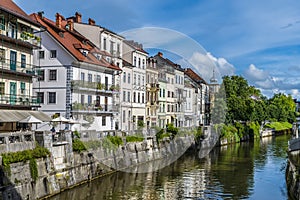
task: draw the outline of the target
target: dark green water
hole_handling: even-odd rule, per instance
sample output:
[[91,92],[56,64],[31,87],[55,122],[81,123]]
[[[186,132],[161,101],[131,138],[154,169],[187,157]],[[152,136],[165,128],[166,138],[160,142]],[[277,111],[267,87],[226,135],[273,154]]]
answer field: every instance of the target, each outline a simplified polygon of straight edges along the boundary
[[286,150],[289,136],[279,136],[256,141],[251,143],[245,143],[219,148],[215,148],[209,155],[204,158],[200,159],[196,152],[187,152],[178,160],[174,163],[158,171],[147,173],[131,173],[119,172],[93,181],[70,190],[51,198],[52,199],[87,199],[91,200],[112,199],[118,200],[123,199],[159,200],[164,199],[170,200],[175,199],[273,199],[288,199],[287,191],[285,181],[285,170],[287,158]]

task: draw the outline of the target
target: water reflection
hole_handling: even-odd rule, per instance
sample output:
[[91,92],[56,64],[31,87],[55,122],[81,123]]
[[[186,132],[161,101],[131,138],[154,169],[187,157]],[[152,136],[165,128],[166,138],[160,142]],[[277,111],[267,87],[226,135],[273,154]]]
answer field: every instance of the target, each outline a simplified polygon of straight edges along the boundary
[[199,158],[197,152],[190,151],[183,155],[180,159],[168,166],[155,172],[143,173],[133,173],[119,172],[96,180],[88,184],[85,184],[56,196],[50,199],[137,199],[153,200],[162,199],[249,199],[287,199],[284,175],[284,168],[286,161],[287,135],[274,138],[269,138],[249,143],[245,143],[218,148],[215,148],[209,155],[202,159]]

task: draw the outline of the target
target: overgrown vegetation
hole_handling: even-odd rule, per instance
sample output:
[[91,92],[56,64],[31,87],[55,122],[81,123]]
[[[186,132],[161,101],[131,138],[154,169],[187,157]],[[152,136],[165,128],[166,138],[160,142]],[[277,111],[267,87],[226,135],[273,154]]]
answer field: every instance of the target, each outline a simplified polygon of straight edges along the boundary
[[195,141],[198,141],[203,138],[203,132],[201,127],[199,126],[194,132],[194,137]]
[[80,139],[76,138],[75,138],[72,143],[72,147],[74,152],[80,153],[86,150],[87,150],[87,149],[84,144]]
[[13,152],[1,154],[2,158],[2,165],[3,165],[6,172],[10,175],[11,173],[10,164],[19,162],[23,162],[30,161],[29,163],[31,175],[34,181],[38,176],[38,171],[36,161],[35,159],[40,158],[45,158],[50,155],[50,154],[49,150],[45,148],[38,145],[34,149],[30,150],[21,151],[17,152]]
[[103,148],[113,150],[117,149],[120,145],[123,145],[123,141],[121,137],[117,136],[106,136],[108,137],[104,137],[102,140],[102,144]]
[[274,129],[276,131],[280,131],[288,129],[291,129],[292,128],[292,124],[291,124],[288,122],[273,122],[269,124],[264,125],[266,126],[265,127]]
[[83,142],[86,148],[89,149],[95,150],[102,146],[102,142],[99,140],[93,140],[91,141]]
[[136,136],[132,135],[134,136],[126,136],[126,142],[140,142],[144,141],[144,138],[140,136]]

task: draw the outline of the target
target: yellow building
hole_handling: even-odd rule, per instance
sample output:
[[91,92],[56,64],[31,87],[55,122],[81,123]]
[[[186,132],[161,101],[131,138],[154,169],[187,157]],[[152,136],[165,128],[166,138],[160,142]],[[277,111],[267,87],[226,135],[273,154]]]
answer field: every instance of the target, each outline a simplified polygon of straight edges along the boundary
[[1,0],[0,3],[0,109],[23,110],[31,110],[38,107],[38,103],[37,98],[33,97],[32,86],[32,79],[35,75],[34,68],[32,64],[33,58],[33,49],[39,48],[41,40],[35,33],[41,32],[38,24],[31,20],[29,16],[11,0]]

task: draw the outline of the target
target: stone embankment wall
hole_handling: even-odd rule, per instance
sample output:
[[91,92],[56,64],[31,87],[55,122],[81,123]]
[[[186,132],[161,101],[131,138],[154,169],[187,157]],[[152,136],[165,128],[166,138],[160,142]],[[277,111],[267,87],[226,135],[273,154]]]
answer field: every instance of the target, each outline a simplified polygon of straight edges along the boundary
[[300,151],[296,151],[292,152],[289,152],[288,154],[288,158],[286,170],[286,180],[287,188],[290,199],[300,199]]
[[159,169],[174,161],[186,151],[194,142],[194,136],[188,136],[184,137],[179,137],[172,140],[164,140],[158,145],[154,138],[147,138],[145,142],[128,143],[124,146],[118,148],[114,150],[104,149],[91,150],[81,153],[68,153],[69,147],[65,148],[66,154],[63,165],[57,166],[55,160],[52,156],[44,159],[37,159],[38,178],[34,181],[31,176],[29,161],[25,163],[15,163],[10,165],[11,174],[0,169],[0,200],[5,199],[37,199],[50,196],[90,180],[118,170],[143,172],[143,170],[149,170],[149,168],[134,167],[151,161],[162,160],[159,164],[151,166],[151,170]]

